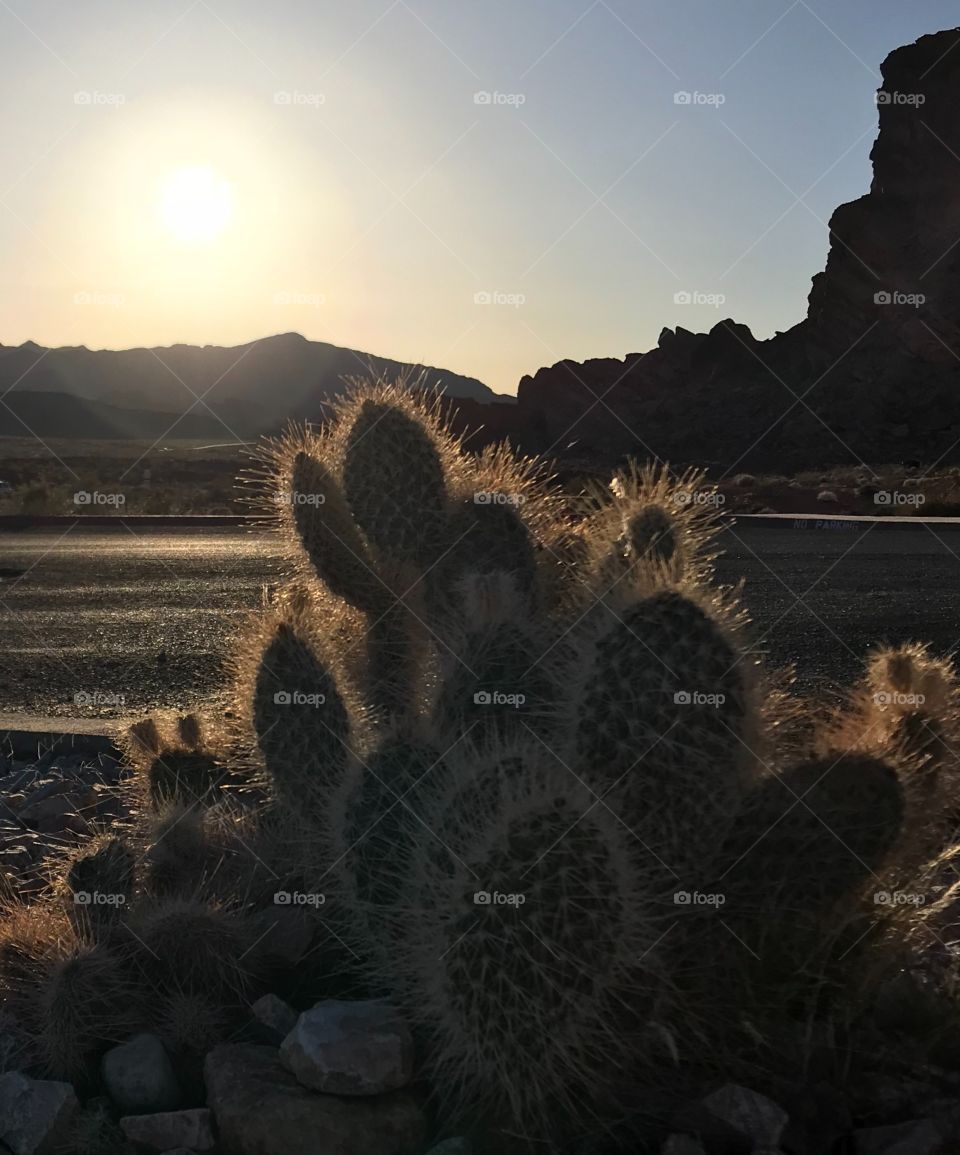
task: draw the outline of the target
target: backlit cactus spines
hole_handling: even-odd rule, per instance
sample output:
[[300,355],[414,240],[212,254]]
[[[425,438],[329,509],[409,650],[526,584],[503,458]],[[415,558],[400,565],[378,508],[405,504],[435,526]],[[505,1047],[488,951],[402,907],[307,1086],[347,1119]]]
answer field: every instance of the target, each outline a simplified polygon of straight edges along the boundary
[[662,573],[670,579],[703,582],[710,578],[715,554],[710,547],[719,529],[717,515],[722,499],[714,487],[707,485],[704,472],[690,469],[673,478],[666,467],[632,464],[613,478],[608,491],[594,490],[588,500],[586,538],[590,548],[593,579],[602,593],[630,572],[638,578],[644,569]]
[[621,801],[625,822],[655,815],[649,841],[672,869],[678,869],[690,854],[701,862],[720,842],[758,766],[759,716],[754,672],[740,646],[735,613],[720,602],[672,589],[641,597],[622,585],[616,598],[601,603],[575,636],[568,709],[573,721],[572,757],[591,787]]
[[276,798],[297,813],[322,804],[322,800],[339,782],[349,755],[352,732],[351,707],[324,652],[324,642],[303,616],[269,612],[253,623],[251,633],[236,650],[235,665],[235,686],[240,703],[248,713],[248,720]]
[[[640,1025],[649,1013],[659,988],[657,941],[663,930],[645,896],[644,880],[636,867],[629,834],[604,808],[590,806],[589,794],[570,789],[570,776],[530,767],[528,775],[483,795],[461,794],[462,805],[441,794],[423,817],[436,839],[420,841],[410,871],[396,960],[401,996],[422,1023],[431,1043],[431,1074],[447,1113],[481,1109],[492,1119],[519,1126],[542,1137],[580,1122],[608,1098],[617,1071],[635,1070],[640,1059]],[[446,855],[446,870],[436,869],[436,855]]]
[[444,536],[447,495],[445,461],[456,454],[455,446],[426,405],[419,406],[404,390],[385,388],[373,395],[350,401],[340,410],[337,431],[341,460],[343,490],[354,519],[378,555],[383,561],[405,562],[424,568],[437,557]]
[[132,899],[136,880],[136,856],[130,847],[120,838],[106,837],[84,847],[82,853],[74,858],[66,872],[66,908],[78,936],[88,941],[105,942],[120,922],[124,909]]
[[444,631],[445,642],[440,648],[441,684],[432,715],[439,732],[454,738],[475,726],[480,733],[522,731],[524,726],[547,727],[557,718],[559,691],[557,683],[559,661],[564,651],[547,626],[530,614],[528,604],[510,574],[496,572],[487,576],[473,575],[461,583],[462,624]]
[[777,980],[801,975],[808,964],[816,975],[813,960],[824,960],[848,913],[842,900],[863,898],[864,892],[884,890],[882,871],[904,835],[906,800],[897,770],[886,762],[856,753],[808,761],[767,777],[744,805],[725,844],[716,888],[726,894],[725,917],[754,957],[758,970]]

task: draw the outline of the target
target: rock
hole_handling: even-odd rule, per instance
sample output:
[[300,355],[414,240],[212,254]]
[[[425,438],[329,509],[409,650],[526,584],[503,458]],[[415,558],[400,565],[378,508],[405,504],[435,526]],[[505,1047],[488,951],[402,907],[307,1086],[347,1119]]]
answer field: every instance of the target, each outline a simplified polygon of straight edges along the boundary
[[102,1077],[110,1096],[124,1115],[141,1115],[173,1111],[181,1104],[182,1093],[170,1059],[161,1041],[155,1034],[142,1033],[111,1049],[104,1056],[101,1066]]
[[755,1147],[777,1148],[784,1130],[789,1120],[787,1113],[773,1101],[754,1091],[735,1084],[727,1084],[703,1099],[700,1104],[708,1112],[750,1139]]
[[430,1148],[427,1155],[473,1155],[474,1148],[472,1144],[468,1139],[461,1137],[453,1137],[445,1140]]
[[294,1028],[284,1040],[280,1050],[281,1060],[305,1087],[331,1094],[364,1096],[380,1094],[403,1087],[411,1080],[413,1071],[413,1044],[409,1031],[397,1013],[386,1002],[326,1000],[300,1015]]
[[380,1155],[419,1155],[426,1137],[426,1122],[420,1107],[407,1092],[393,1092],[379,1097],[349,1098],[315,1094],[305,1089],[281,1064],[276,1048],[226,1043],[207,1054],[204,1070],[209,1104],[216,1118],[222,1146],[233,1155]]
[[68,1083],[34,1079],[17,1072],[8,1072],[0,1077],[0,1141],[4,1142],[15,1155],[51,1155],[64,1144],[71,1124],[79,1109],[79,1104],[72,1086]]
[[895,1125],[863,1129],[854,1132],[854,1155],[944,1155],[944,1135],[932,1120],[920,1120]]
[[251,1010],[256,1020],[266,1028],[271,1033],[276,1035],[275,1041],[279,1044],[297,1025],[298,1015],[288,1004],[274,994],[266,994],[252,1004]]
[[159,1152],[186,1147],[191,1150],[199,1152],[211,1150],[215,1144],[212,1113],[207,1107],[179,1111],[126,1116],[120,1119],[119,1125],[124,1134],[130,1141]]
[[826,503],[835,504],[839,501],[837,495],[834,491],[825,489],[818,492],[816,500],[820,503]]

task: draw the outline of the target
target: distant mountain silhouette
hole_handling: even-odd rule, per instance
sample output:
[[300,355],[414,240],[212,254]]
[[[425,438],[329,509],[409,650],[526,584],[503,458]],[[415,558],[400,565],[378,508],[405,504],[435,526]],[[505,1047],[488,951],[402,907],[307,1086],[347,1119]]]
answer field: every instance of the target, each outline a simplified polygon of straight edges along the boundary
[[16,390],[7,394],[0,409],[0,436],[37,436],[46,439],[58,438],[109,439],[144,439],[157,440],[166,438],[207,439],[221,442],[231,440],[219,421],[207,414],[188,414],[170,431],[178,415],[119,407],[60,392],[20,392]]
[[[184,345],[124,350],[90,350],[83,346],[46,349],[31,340],[20,346],[0,346],[0,396],[33,427],[27,412],[41,425],[34,431],[41,436],[160,436],[171,426],[168,437],[249,437],[281,427],[289,419],[319,419],[325,402],[345,389],[344,378],[371,373],[395,376],[405,371],[423,372],[425,384],[452,397],[490,403],[499,397],[480,381],[438,368],[419,366],[307,339],[293,332],[232,347]],[[11,415],[3,413],[0,431],[27,433]],[[104,427],[157,429],[157,433],[103,433]],[[69,406],[70,397],[88,404]],[[33,406],[26,400],[31,394],[39,396]],[[64,419],[68,413],[76,424]]]

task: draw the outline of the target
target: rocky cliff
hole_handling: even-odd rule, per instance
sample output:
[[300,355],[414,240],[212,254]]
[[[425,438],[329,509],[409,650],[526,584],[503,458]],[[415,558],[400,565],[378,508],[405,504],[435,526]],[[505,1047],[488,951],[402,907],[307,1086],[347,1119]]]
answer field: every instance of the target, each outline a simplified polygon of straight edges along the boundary
[[960,28],[924,37],[891,53],[882,66],[883,86],[878,90],[879,134],[871,154],[874,174],[869,193],[833,212],[826,268],[813,278],[807,317],[791,330],[766,341],[756,341],[746,326],[724,319],[706,334],[664,329],[656,349],[620,360],[564,361],[520,381],[513,434],[526,449],[609,459],[628,453],[715,464],[725,468],[777,469],[915,458],[960,462]]

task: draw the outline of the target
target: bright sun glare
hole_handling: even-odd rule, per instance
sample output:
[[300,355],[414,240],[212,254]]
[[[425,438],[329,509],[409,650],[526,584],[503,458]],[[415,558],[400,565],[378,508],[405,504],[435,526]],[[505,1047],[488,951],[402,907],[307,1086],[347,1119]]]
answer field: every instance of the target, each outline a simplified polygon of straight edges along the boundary
[[169,174],[162,187],[160,199],[160,215],[167,230],[176,241],[188,245],[203,245],[212,243],[229,227],[233,214],[233,198],[231,186],[209,166],[194,166],[178,169]]

